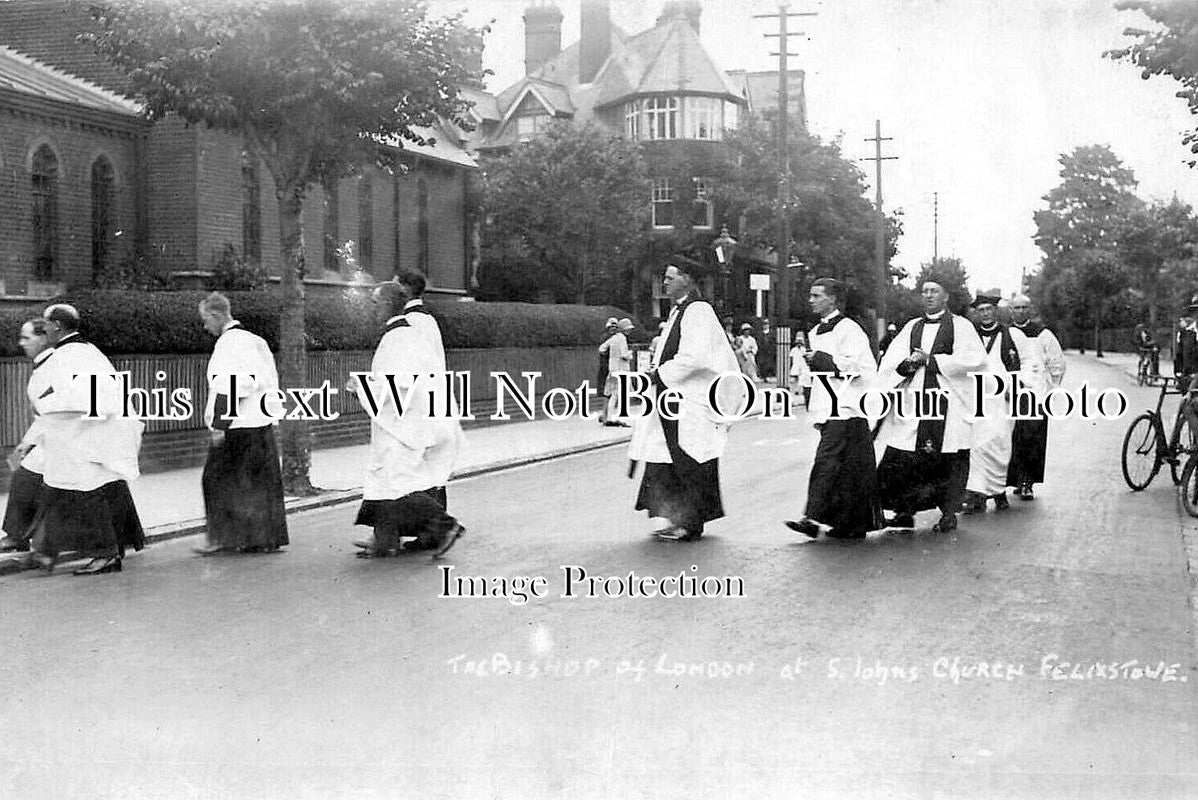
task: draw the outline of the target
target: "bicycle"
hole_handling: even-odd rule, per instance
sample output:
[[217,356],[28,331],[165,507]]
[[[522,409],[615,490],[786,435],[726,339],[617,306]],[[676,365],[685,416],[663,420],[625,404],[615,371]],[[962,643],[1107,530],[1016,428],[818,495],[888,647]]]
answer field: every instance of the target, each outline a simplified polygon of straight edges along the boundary
[[[1172,480],[1176,486],[1182,483],[1184,466],[1180,463],[1182,454],[1194,453],[1194,449],[1190,442],[1181,444],[1181,433],[1187,422],[1179,405],[1170,437],[1166,440],[1161,410],[1165,396],[1172,394],[1185,395],[1184,391],[1173,388],[1174,382],[1169,379],[1158,380],[1152,383],[1161,387],[1155,409],[1144,412],[1133,420],[1125,435],[1122,451],[1122,470],[1125,481],[1133,491],[1141,491],[1149,485],[1165,462],[1169,463]],[[1193,499],[1198,506],[1198,495]]]
[[1159,347],[1154,346],[1147,348],[1139,348],[1139,359],[1137,367],[1137,375],[1138,385],[1150,384],[1160,377],[1159,372]]

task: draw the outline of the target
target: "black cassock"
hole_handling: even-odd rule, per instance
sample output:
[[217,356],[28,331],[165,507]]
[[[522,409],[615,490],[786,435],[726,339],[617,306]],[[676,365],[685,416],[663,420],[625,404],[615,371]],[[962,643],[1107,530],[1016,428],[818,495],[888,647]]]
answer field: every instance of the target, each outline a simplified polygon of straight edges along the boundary
[[[724,517],[719,485],[718,458],[700,463],[686,453],[679,443],[679,422],[660,418],[671,462],[665,463],[647,462],[635,505],[635,510],[647,510],[651,516],[668,519],[675,525],[685,528],[690,534],[702,534],[705,523]],[[661,351],[659,366],[666,364],[678,354],[681,338],[683,316],[695,301],[688,301],[680,304],[677,316]],[[658,397],[667,388],[656,374],[654,379]]]
[[211,445],[201,479],[209,539],[212,544],[227,548],[258,548],[273,549],[289,543],[280,466],[273,425],[259,427],[226,429],[223,442]]

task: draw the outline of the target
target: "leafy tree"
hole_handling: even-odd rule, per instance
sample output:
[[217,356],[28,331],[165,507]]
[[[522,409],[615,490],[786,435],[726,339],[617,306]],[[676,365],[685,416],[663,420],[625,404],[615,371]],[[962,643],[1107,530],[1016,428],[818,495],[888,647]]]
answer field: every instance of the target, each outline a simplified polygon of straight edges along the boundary
[[[972,296],[967,286],[968,276],[960,258],[956,257],[940,257],[923,264],[915,282],[915,293],[919,292],[924,282],[931,279],[942,285],[949,292],[948,309],[954,313],[961,314],[968,308],[972,300]],[[923,312],[922,299],[919,306],[919,313]]]
[[1072,153],[1060,156],[1062,182],[1046,195],[1047,208],[1036,211],[1033,216],[1037,229],[1034,240],[1044,253],[1037,290],[1053,297],[1053,304],[1044,303],[1045,297],[1037,298],[1043,306],[1052,306],[1060,316],[1056,319],[1075,325],[1083,320],[1093,329],[1096,349],[1101,353],[1098,334],[1115,295],[1127,285],[1129,275],[1122,257],[1123,239],[1127,236],[1133,215],[1143,209],[1143,203],[1134,193],[1136,182],[1134,175],[1106,145],[1077,146]]
[[1184,294],[1186,300],[1198,287],[1190,282],[1187,267],[1198,250],[1198,221],[1189,205],[1174,197],[1169,203],[1155,202],[1131,213],[1122,237],[1121,251],[1131,282],[1147,309],[1151,326],[1157,327],[1162,306],[1169,308],[1179,304],[1174,298]]
[[540,290],[550,292],[555,300],[582,303],[597,300],[620,303],[628,299],[629,275],[648,236],[648,179],[638,146],[591,124],[577,127],[562,123],[550,126],[543,134],[485,163],[484,208],[489,222],[483,233],[483,292],[518,294]]
[[[804,308],[802,289],[814,277],[835,277],[861,289],[865,305],[876,306],[876,282],[874,276],[874,236],[875,214],[860,167],[842,155],[840,139],[828,143],[807,132],[796,117],[789,142],[790,194],[787,205],[791,243],[788,258],[803,262],[803,273],[792,282],[791,309]],[[728,218],[744,217],[746,225],[740,232],[741,246],[773,249],[776,245],[778,151],[774,114],[744,119],[739,129],[726,135],[726,177],[717,189],[717,198],[728,206]],[[902,229],[897,217],[886,218],[886,253],[889,260],[897,251],[897,241]]]
[[[1125,28],[1125,35],[1135,37],[1136,41],[1128,47],[1110,50],[1105,55],[1116,60],[1128,61],[1142,69],[1142,77],[1146,80],[1156,74],[1171,77],[1183,86],[1176,95],[1186,101],[1192,114],[1198,114],[1198,38],[1194,35],[1198,27],[1198,5],[1189,0],[1167,0],[1163,2],[1151,2],[1147,0],[1124,0],[1115,4],[1118,10],[1138,10],[1161,27],[1153,31],[1136,28]],[[1198,128],[1183,134],[1182,142],[1189,147],[1192,154],[1198,154]],[[1198,159],[1190,159],[1187,164],[1192,168],[1198,165]]]
[[[303,386],[306,380],[304,301],[305,245],[300,221],[309,186],[365,164],[394,167],[396,151],[405,142],[423,142],[416,128],[433,125],[440,119],[458,120],[465,107],[457,88],[468,79],[466,54],[478,46],[478,33],[463,26],[458,17],[431,21],[421,0],[356,0],[350,4],[313,0],[233,0],[218,4],[175,4],[161,0],[118,0],[91,6],[101,30],[88,37],[98,50],[129,71],[136,89],[144,96],[148,115],[155,120],[174,113],[186,121],[241,133],[249,152],[264,164],[274,180],[280,231],[284,309],[280,324],[281,376],[284,385]],[[310,433],[306,422],[290,421],[281,430],[284,481],[290,491],[309,492]]]

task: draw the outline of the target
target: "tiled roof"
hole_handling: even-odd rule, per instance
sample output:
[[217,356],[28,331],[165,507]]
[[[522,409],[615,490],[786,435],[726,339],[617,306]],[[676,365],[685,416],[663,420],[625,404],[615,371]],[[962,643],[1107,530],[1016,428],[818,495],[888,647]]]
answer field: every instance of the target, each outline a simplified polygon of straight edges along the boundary
[[25,54],[44,64],[52,66],[109,90],[125,95],[132,95],[132,85],[128,76],[117,67],[96,53],[88,44],[77,41],[76,34],[93,28],[95,24],[87,10],[86,4],[73,0],[2,0],[0,4],[0,44]]
[[71,75],[40,63],[29,57],[9,48],[0,46],[0,86],[28,95],[73,104],[139,118],[142,110],[138,103]]

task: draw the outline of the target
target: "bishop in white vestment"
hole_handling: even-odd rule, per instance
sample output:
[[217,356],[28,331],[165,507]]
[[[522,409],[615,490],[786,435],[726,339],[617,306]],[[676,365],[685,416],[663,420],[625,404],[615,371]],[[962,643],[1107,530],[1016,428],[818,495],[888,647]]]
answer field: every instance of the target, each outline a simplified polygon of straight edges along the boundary
[[896,511],[890,525],[899,528],[913,528],[915,512],[938,507],[943,515],[933,529],[943,531],[955,530],[968,476],[974,396],[972,373],[985,369],[985,353],[972,323],[946,310],[948,294],[942,283],[928,279],[920,290],[925,303],[925,315],[911,320],[894,339],[880,363],[875,388],[881,391],[902,390],[898,400],[881,422],[876,444],[885,449],[877,470],[883,507]]

